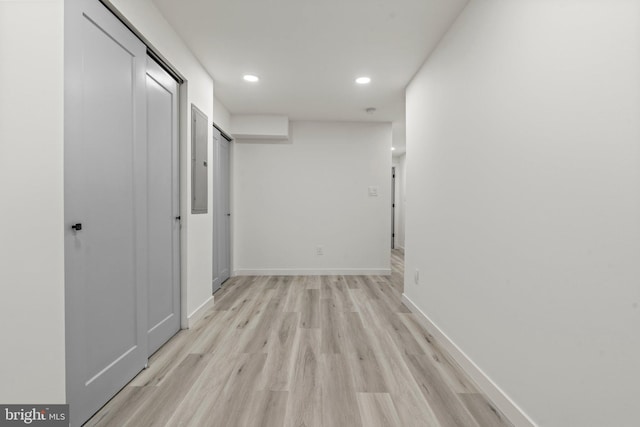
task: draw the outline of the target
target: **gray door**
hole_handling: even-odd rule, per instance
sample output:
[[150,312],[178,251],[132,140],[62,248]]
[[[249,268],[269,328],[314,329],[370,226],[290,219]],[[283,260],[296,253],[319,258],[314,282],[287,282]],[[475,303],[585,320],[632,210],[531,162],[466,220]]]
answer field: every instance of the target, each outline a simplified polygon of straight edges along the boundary
[[213,150],[212,150],[214,170],[213,189],[213,210],[212,214],[213,222],[213,237],[212,282],[212,293],[214,293],[221,287],[220,268],[220,241],[221,215],[223,215],[219,200],[220,200],[219,170],[220,156],[220,145],[222,137],[219,130],[214,127],[212,132],[213,144]]
[[220,143],[220,187],[221,201],[220,199],[221,212],[220,253],[220,277],[222,283],[230,277],[230,238],[231,218],[230,195],[230,142],[222,137]]
[[230,207],[230,143],[218,130],[214,128],[213,135],[215,147],[214,152],[215,173],[214,194],[214,221],[213,264],[214,268],[213,275],[213,293],[217,290],[225,280],[229,279],[231,270],[230,241],[231,214]]
[[148,330],[148,355],[152,354],[180,329],[180,245],[178,147],[178,83],[152,59],[148,57],[147,62],[146,91],[147,96],[148,182],[148,200],[149,277],[147,326]]
[[146,118],[145,85],[146,47],[119,21],[96,0],[70,0],[65,2],[65,225],[65,283],[67,400],[70,404],[70,424],[77,427],[92,415],[144,367],[147,361],[147,257]]

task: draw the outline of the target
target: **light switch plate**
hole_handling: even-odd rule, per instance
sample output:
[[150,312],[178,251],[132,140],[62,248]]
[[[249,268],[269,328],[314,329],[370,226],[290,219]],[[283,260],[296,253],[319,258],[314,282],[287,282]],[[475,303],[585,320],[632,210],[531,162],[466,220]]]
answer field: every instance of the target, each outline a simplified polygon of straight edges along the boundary
[[377,197],[378,195],[378,188],[374,186],[369,186],[368,189],[369,196],[373,197]]

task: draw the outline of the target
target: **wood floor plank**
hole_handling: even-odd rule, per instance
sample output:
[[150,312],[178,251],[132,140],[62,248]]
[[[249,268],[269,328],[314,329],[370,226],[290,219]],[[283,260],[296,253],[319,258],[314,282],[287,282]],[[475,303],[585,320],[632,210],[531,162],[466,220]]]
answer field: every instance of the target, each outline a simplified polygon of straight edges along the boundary
[[277,304],[272,301],[270,301],[263,312],[261,313],[259,321],[254,329],[243,330],[243,333],[237,342],[239,351],[243,353],[251,353],[264,352],[266,353],[269,343],[273,338],[270,332],[273,325],[276,322],[280,315]]
[[198,334],[188,330],[182,330],[174,338],[167,343],[153,356],[148,360],[148,367],[141,372],[131,381],[129,385],[139,387],[159,385],[177,366],[177,364],[187,356],[189,351],[189,342],[195,339]]
[[377,316],[373,308],[369,302],[368,297],[363,289],[349,289],[354,305],[355,311],[359,313],[362,321],[365,328],[377,328],[379,327],[378,323],[383,321],[382,317]]
[[269,342],[267,350],[267,358],[257,388],[258,390],[287,391],[290,389],[290,382],[295,361],[295,355],[293,351],[298,334],[299,313],[288,312],[281,314],[280,319],[271,332],[273,337]]
[[189,349],[190,352],[198,354],[211,353],[218,349],[226,336],[233,331],[234,331],[237,320],[234,313],[227,311],[218,311],[215,316],[211,316],[210,325],[205,332],[199,335],[198,339],[193,342]]
[[287,412],[284,427],[321,427],[321,395],[320,372],[320,329],[300,329],[295,351],[295,362],[287,406]]
[[305,278],[305,285],[307,289],[315,289],[320,290],[321,288],[321,276],[309,276]]
[[276,289],[281,278],[280,276],[267,276],[269,277],[265,277],[264,289],[267,290],[269,289],[274,290]]
[[364,330],[364,326],[359,312],[348,312],[341,315],[342,319],[344,319],[343,328],[344,326],[344,352],[353,353],[358,353],[362,354],[368,352],[372,347]]
[[257,381],[264,366],[266,360],[267,354],[261,353],[247,354],[246,359],[240,359],[236,365],[223,390],[212,410],[214,414],[215,425],[226,426],[235,426],[240,424],[246,404],[256,389]]
[[487,400],[485,396],[479,393],[463,393],[458,395],[463,403],[476,420],[481,427],[514,427],[501,413],[496,407]]
[[235,289],[235,286],[241,283],[250,282],[258,276],[235,276],[237,277],[232,277],[225,281],[221,286],[215,293],[215,303],[216,305],[221,302],[226,295],[230,293],[231,290]]
[[210,329],[207,326],[210,321],[215,322],[220,313],[212,311],[206,314],[196,326],[191,329],[179,331],[174,337],[165,344],[149,359],[147,368],[145,369],[128,384],[131,386],[151,386],[160,385],[166,377],[170,375],[184,359],[189,353],[193,353],[192,346],[199,341],[200,337]]
[[357,393],[357,399],[363,426],[370,427],[403,427],[390,395],[387,393]]
[[358,427],[362,425],[354,387],[351,378],[348,367],[343,355],[337,354],[321,354],[321,374],[320,372],[322,396],[321,394],[322,410],[322,425],[325,427]]
[[346,284],[348,289],[360,289],[362,286],[362,276],[352,275],[350,276],[344,276]]
[[290,283],[289,288],[283,303],[282,311],[287,312],[300,312],[301,310],[303,295],[305,290],[304,277],[302,276],[293,276]]
[[379,361],[385,381],[389,389],[391,397],[395,405],[403,427],[441,427],[433,411],[425,398],[404,359],[402,351],[395,344],[388,332],[371,329],[365,329],[365,333],[369,336],[369,341],[373,346],[375,353],[380,356]]
[[283,427],[288,397],[288,392],[284,391],[276,391],[267,390],[253,392],[238,422],[237,426],[242,427]]
[[351,294],[347,292],[348,288],[346,280],[344,276],[336,276],[336,277],[332,285],[334,296],[336,300],[341,302],[341,311],[346,312],[351,312],[355,311],[355,306],[351,298]]
[[345,320],[344,352],[346,361],[349,367],[356,392],[386,392],[388,389],[375,353],[374,346],[369,340],[362,322],[358,313],[354,312],[350,313],[343,313]]
[[117,426],[124,425],[138,410],[145,402],[153,398],[154,393],[159,389],[154,386],[141,387],[137,386],[125,387],[125,388],[101,409],[99,413],[84,425],[86,427],[98,427]]
[[246,310],[239,312],[235,315],[236,322],[235,323],[235,327],[241,329],[248,328],[250,329],[255,328],[260,321],[262,314],[267,308],[267,306],[270,302],[275,292],[274,290],[264,290],[259,296],[252,299],[249,303]]
[[293,288],[292,284],[293,280],[293,276],[279,276],[276,283],[274,295],[271,299],[271,303],[276,307],[277,311],[284,311],[285,305],[289,294]]
[[202,369],[208,362],[212,355],[194,354],[189,354],[163,383],[159,386],[152,399],[147,400],[140,406],[138,411],[123,426],[139,427],[156,426],[164,425],[174,412],[186,396],[189,390],[198,376],[201,375]]
[[332,299],[322,298],[320,300],[321,316],[321,354],[340,354],[343,350],[343,329],[344,321],[342,318],[342,313],[338,311],[338,309]]
[[405,354],[405,359],[424,396],[429,403],[439,422],[442,427],[480,427],[478,424],[455,393],[450,389],[436,368],[431,364],[429,356],[412,354]]
[[300,308],[301,315],[300,322],[300,328],[320,328],[320,289],[305,289],[301,296],[302,300]]
[[354,303],[351,299],[350,295],[347,291],[347,285],[344,276],[321,276],[321,299],[331,299],[339,312],[346,312],[355,311]]
[[400,319],[398,313],[388,313],[385,319],[386,321],[386,328],[391,332],[390,335],[399,347],[409,354],[418,354],[422,355],[426,353],[419,344],[414,336]]
[[217,416],[216,411],[218,408],[216,404],[235,368],[235,364],[241,360],[246,361],[250,355],[242,354],[232,358],[224,355],[212,354],[211,359],[180,404],[176,409],[167,423],[167,426],[176,427],[193,426],[195,427],[205,425]]
[[251,288],[250,285],[257,277],[234,278],[224,283],[216,295],[216,299],[214,302],[214,306],[215,310],[222,311],[229,310],[234,305],[241,301],[242,296],[246,295]]
[[430,356],[433,364],[440,372],[442,376],[448,383],[452,390],[457,393],[475,393],[478,391],[476,387],[468,377],[462,373],[461,368],[435,343],[435,339],[419,324],[415,316],[408,314],[399,314],[398,317],[411,333],[422,348],[424,353]]

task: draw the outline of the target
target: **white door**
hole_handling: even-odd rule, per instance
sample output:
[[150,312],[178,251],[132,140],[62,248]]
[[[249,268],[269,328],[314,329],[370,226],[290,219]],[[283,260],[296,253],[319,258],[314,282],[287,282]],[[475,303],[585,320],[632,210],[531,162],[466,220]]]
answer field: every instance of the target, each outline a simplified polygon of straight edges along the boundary
[[147,361],[147,234],[146,107],[145,86],[146,48],[127,28],[96,0],[67,0],[65,5],[65,272],[67,401],[70,405],[70,424],[77,427],[92,415],[144,367]]
[[152,59],[148,57],[146,75],[148,162],[148,205],[149,273],[147,327],[148,329],[148,355],[152,354],[180,329],[180,240],[178,148],[178,83]]

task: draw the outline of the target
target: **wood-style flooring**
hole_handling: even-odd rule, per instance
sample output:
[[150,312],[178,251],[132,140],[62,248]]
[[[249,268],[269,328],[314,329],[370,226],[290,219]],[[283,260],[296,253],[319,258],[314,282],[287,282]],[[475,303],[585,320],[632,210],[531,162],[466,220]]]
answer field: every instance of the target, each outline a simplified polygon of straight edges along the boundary
[[87,426],[161,426],[366,427],[390,426],[407,427],[505,427],[511,425],[438,346],[401,302],[404,262],[401,251],[392,251],[392,276],[273,276],[233,277],[215,296],[215,304],[192,329],[181,331],[150,359],[148,368],[142,372],[91,419]]

